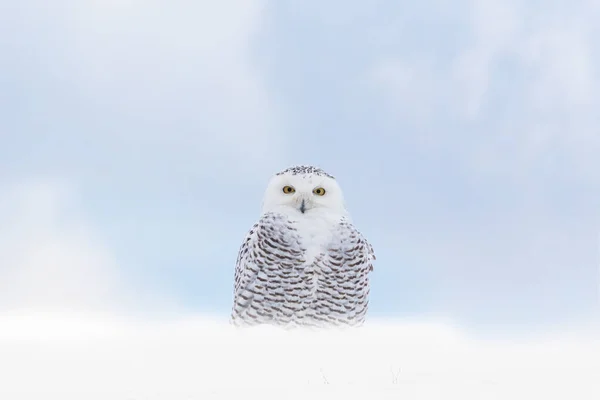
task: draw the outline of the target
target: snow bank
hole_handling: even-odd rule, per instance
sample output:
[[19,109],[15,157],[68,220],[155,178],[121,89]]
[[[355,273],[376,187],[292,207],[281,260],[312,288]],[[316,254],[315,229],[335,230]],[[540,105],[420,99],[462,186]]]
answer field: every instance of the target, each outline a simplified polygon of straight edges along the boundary
[[419,322],[370,322],[369,326],[356,331],[286,332],[267,327],[240,332],[224,322],[204,317],[191,317],[179,320],[148,322],[102,315],[15,314],[0,316],[0,398],[14,400],[52,399],[69,400],[159,400],[225,399],[233,395],[243,395],[250,398],[271,399],[369,398],[376,399],[555,399],[600,399],[600,336],[597,331],[564,334],[554,333],[526,339],[494,340],[476,339],[446,324]]

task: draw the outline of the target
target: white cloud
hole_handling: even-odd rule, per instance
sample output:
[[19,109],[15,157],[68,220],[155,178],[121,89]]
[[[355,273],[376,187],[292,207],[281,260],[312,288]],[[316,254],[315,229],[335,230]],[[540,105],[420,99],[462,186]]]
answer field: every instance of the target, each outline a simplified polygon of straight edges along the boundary
[[568,398],[595,399],[600,395],[600,383],[597,378],[600,373],[600,344],[594,330],[572,333],[552,332],[534,337],[487,340],[475,338],[446,324],[420,321],[393,322],[377,321],[357,332],[285,333],[268,327],[242,333],[219,321],[196,316],[169,322],[129,321],[86,315],[70,318],[62,315],[40,316],[31,314],[0,317],[0,353],[1,397],[19,400],[40,398],[68,400],[73,399],[220,399],[236,394],[264,399],[297,398],[329,398],[343,394],[349,398],[436,399],[443,397],[479,400],[483,394],[490,399]]
[[391,58],[386,60],[381,61],[372,72],[372,78],[380,85],[387,87],[387,94],[394,107],[394,111],[414,121],[419,125],[427,123],[436,108],[436,100],[432,93],[436,92],[437,83],[434,81],[435,77],[430,67],[427,63],[410,62],[395,58]]
[[[517,175],[535,165],[545,164],[548,158],[562,160],[564,168],[576,176],[597,177],[599,169],[595,154],[600,148],[600,140],[596,134],[597,119],[595,110],[600,107],[598,67],[595,57],[597,38],[600,34],[595,23],[598,13],[591,3],[581,1],[568,6],[530,6],[513,2],[491,0],[469,2],[467,8],[469,34],[464,42],[448,43],[457,48],[451,58],[445,59],[425,48],[409,59],[393,53],[384,55],[373,67],[374,71],[386,70],[385,76],[378,73],[376,82],[386,93],[391,92],[396,113],[406,120],[415,119],[418,126],[425,119],[434,139],[429,141],[445,151],[458,141],[472,163],[480,169],[506,172]],[[449,119],[462,128],[462,132],[439,129]],[[407,71],[419,71],[409,75],[411,90],[406,91]],[[417,105],[427,104],[413,112],[415,96]]]
[[[482,201],[489,209],[476,212],[459,209],[453,213],[434,208],[426,217],[417,212],[403,220],[403,231],[380,238],[379,248],[399,248],[409,269],[426,281],[421,299],[434,310],[478,325],[479,329],[516,329],[535,330],[550,324],[570,323],[594,316],[600,316],[600,266],[598,236],[599,219],[596,212],[588,204],[559,200],[556,206],[542,196],[532,203],[528,198],[529,194],[525,188],[514,196],[505,196],[492,206],[486,197]],[[389,254],[388,261],[394,263],[394,254]]]
[[469,3],[471,8],[469,13],[472,32],[472,45],[461,52],[455,59],[450,68],[450,78],[454,92],[459,103],[459,112],[464,117],[469,119],[476,118],[480,114],[482,106],[486,99],[489,88],[493,64],[511,50],[510,47],[515,39],[517,30],[520,26],[521,20],[513,2],[507,1],[490,0],[492,1],[474,1]]
[[[153,302],[146,298],[143,288],[134,289],[126,284],[127,280],[121,273],[118,263],[105,244],[88,223],[74,191],[69,185],[61,182],[37,182],[0,187],[0,312],[23,310],[104,311],[130,311],[141,305],[140,300],[150,301],[146,307],[155,306],[159,301],[156,297]],[[168,304],[166,299],[160,299],[165,308]]]
[[[262,26],[264,1],[229,0],[218,2],[178,3],[162,1],[78,1],[60,0],[50,11],[36,2],[11,8],[0,20],[6,22],[5,35],[16,39],[0,47],[6,58],[20,67],[3,71],[19,86],[20,95],[32,98],[30,108],[36,112],[36,118],[56,127],[55,140],[65,140],[58,152],[64,151],[67,159],[76,156],[68,151],[70,143],[86,142],[88,149],[101,152],[115,164],[153,165],[158,161],[168,167],[200,171],[207,170],[200,167],[213,164],[220,173],[251,173],[279,155],[285,142],[278,132],[277,111],[257,67],[256,38]],[[17,131],[23,124],[3,128],[10,134],[36,138],[45,137],[51,128]],[[33,94],[27,82],[33,82],[40,88]]]
[[523,62],[530,68],[539,72],[533,80],[531,87],[532,95],[531,102],[532,108],[542,111],[552,111],[556,110],[575,111],[589,107],[594,101],[594,85],[595,79],[592,61],[592,51],[589,34],[579,21],[572,21],[566,25],[552,26],[535,32],[524,42],[521,54]]

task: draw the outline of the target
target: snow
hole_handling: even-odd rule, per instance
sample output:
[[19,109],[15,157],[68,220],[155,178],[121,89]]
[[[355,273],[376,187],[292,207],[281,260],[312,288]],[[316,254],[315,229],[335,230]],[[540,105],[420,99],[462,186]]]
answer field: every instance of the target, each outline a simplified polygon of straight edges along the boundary
[[478,338],[444,322],[410,321],[370,321],[369,325],[357,331],[285,332],[268,326],[240,332],[221,320],[200,316],[191,316],[174,320],[144,320],[96,314],[13,314],[0,314],[0,399],[21,400],[45,399],[76,400],[160,400],[225,399],[235,395],[264,400],[337,398],[406,399],[600,399],[600,335],[596,328],[561,332],[557,330],[533,336],[490,339]]

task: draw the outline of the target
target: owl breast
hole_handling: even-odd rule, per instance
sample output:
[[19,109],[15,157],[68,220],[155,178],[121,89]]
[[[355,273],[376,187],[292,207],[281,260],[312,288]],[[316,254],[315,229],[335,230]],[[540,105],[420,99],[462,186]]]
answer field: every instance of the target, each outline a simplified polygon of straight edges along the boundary
[[293,222],[302,245],[305,250],[304,257],[306,266],[314,263],[317,257],[325,252],[329,244],[335,240],[334,231],[335,225],[330,221],[321,218],[312,217],[308,217]]
[[236,273],[236,288],[233,312],[234,323],[241,325],[253,325],[263,323],[273,323],[290,327],[298,326],[353,325],[362,323],[367,305],[368,288],[366,255],[349,224],[340,218],[332,219],[311,217],[293,218],[280,214],[270,213],[263,216],[250,232],[240,251]]

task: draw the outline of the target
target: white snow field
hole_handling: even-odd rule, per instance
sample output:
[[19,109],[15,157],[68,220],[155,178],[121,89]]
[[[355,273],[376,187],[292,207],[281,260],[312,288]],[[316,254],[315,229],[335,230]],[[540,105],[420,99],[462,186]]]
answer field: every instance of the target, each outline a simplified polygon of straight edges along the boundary
[[265,327],[239,332],[225,322],[203,317],[151,322],[103,315],[79,314],[0,314],[0,400],[180,400],[228,399],[234,396],[256,399],[434,399],[551,399],[600,400],[600,336],[597,328],[580,329],[575,332],[551,332],[513,339],[479,340],[445,323],[370,321],[368,326],[355,331],[291,332]]

